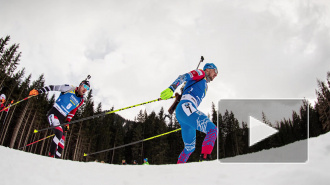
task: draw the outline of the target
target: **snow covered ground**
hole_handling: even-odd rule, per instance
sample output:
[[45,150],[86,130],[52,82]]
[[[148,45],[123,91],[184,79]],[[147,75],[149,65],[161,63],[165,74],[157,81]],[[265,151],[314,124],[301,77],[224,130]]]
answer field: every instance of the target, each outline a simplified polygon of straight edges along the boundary
[[[121,184],[166,185],[178,184],[183,185],[196,184],[200,185],[209,184],[217,184],[221,185],[232,184],[271,185],[275,184],[284,185],[288,184],[293,185],[297,184],[302,185],[326,185],[330,184],[330,133],[315,138],[311,138],[309,142],[309,161],[305,164],[235,164],[221,163],[218,161],[205,162],[199,163],[195,162],[182,165],[151,165],[147,166],[117,165],[104,164],[92,162],[77,162],[65,160],[59,160],[11,149],[4,147],[0,147],[0,185],[13,185],[17,184],[30,185],[43,184],[47,185],[54,184],[58,185],[75,184],[79,185],[110,184],[117,185]],[[260,156],[265,150],[251,155]],[[284,147],[271,150],[282,150]],[[289,151],[286,147],[285,152]],[[241,158],[245,156],[237,156]]]
[[243,155],[227,158],[219,160],[224,163],[243,163],[241,162],[248,163],[258,162],[260,163],[264,162],[265,163],[277,163],[275,162],[284,163],[305,163],[308,159],[308,142],[307,140],[304,140],[289,144],[282,147],[273,149],[265,150],[259,152]]

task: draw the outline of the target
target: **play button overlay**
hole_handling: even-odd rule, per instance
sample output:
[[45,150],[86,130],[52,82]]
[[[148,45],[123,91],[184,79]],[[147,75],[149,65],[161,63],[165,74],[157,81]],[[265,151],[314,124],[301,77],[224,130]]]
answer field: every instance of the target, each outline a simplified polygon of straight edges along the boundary
[[251,147],[253,145],[278,132],[278,130],[258,120],[251,116],[249,116],[249,133],[250,131],[249,138],[249,147]]
[[217,156],[221,163],[306,163],[308,160],[308,130],[309,126],[308,105],[304,99],[221,99],[218,103],[218,121],[217,126],[219,131],[217,141]]

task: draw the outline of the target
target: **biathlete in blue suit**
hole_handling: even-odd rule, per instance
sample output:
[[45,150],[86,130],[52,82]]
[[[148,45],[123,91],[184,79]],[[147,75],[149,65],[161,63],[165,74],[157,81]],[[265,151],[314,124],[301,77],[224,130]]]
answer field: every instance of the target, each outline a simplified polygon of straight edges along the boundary
[[58,126],[54,128],[55,135],[51,143],[49,154],[49,157],[61,158],[62,152],[64,149],[65,134],[64,131],[69,129],[69,124],[64,127],[58,125],[62,124],[66,122],[70,122],[73,117],[78,109],[83,103],[84,99],[83,95],[90,89],[90,82],[86,80],[83,80],[78,87],[73,86],[65,84],[66,85],[53,85],[47,86],[37,90],[33,89],[28,95],[36,95],[50,91],[60,91],[61,93],[53,106],[50,110],[47,115],[48,121],[51,126]]
[[165,100],[173,96],[174,91],[178,86],[184,82],[187,82],[183,91],[181,100],[177,106],[176,111],[176,117],[180,124],[181,128],[182,138],[185,146],[178,159],[177,163],[186,163],[189,157],[195,149],[196,139],[196,129],[207,134],[202,144],[201,160],[211,160],[211,155],[217,135],[218,131],[216,126],[205,114],[198,110],[198,107],[202,101],[206,94],[208,88],[207,83],[214,80],[218,73],[217,68],[213,63],[206,63],[202,71],[201,69],[194,70],[188,73],[179,76],[167,89],[162,92],[160,97]]

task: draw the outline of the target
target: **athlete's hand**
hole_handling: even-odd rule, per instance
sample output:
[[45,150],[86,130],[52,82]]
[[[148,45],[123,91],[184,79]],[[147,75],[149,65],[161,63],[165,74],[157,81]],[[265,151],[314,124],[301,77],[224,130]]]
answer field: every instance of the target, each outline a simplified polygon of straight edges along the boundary
[[173,95],[173,91],[169,88],[165,89],[163,92],[162,91],[160,96],[161,98],[161,99],[165,100],[171,98]]
[[29,96],[36,95],[38,95],[40,93],[36,90],[34,89],[29,92]]
[[4,103],[5,103],[6,100],[5,99],[1,99],[1,102]]
[[69,131],[69,125],[67,125],[69,124],[65,125],[65,131]]

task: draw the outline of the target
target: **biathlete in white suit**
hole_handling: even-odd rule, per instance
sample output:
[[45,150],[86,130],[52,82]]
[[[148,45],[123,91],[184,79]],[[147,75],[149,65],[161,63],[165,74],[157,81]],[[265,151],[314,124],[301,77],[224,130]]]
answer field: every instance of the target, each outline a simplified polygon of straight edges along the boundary
[[[47,86],[37,90],[33,89],[28,95],[36,95],[47,92],[52,91],[60,91],[61,93],[53,106],[49,111],[47,115],[48,121],[51,126],[56,126],[62,124],[66,122],[70,122],[79,107],[83,104],[84,100],[84,95],[90,88],[90,82],[86,80],[83,80],[78,87],[73,86],[65,84],[66,85],[53,85]],[[59,126],[54,128],[55,136],[52,141],[49,153],[49,157],[61,158],[61,155],[64,148],[65,135],[64,131],[69,130],[69,125],[65,125],[65,127]]]

